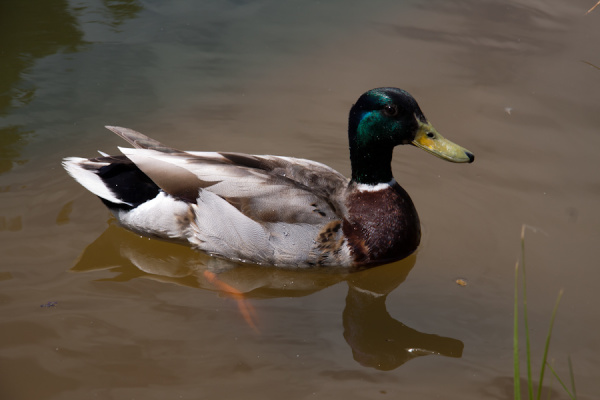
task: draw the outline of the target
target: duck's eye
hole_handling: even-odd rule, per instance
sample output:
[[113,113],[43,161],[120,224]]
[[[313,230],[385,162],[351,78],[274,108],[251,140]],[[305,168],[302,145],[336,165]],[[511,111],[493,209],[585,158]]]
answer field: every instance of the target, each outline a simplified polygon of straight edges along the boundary
[[392,117],[396,116],[398,113],[398,109],[396,105],[392,104],[387,104],[389,105],[385,105],[383,109],[383,113],[387,116]]
[[427,132],[426,135],[428,138],[434,138],[435,136],[436,135],[432,132]]

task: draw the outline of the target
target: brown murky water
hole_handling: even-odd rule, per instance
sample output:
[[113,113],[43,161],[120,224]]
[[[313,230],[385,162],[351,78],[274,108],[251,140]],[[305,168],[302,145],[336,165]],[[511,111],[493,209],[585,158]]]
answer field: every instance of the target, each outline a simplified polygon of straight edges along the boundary
[[[514,265],[519,253],[521,224],[536,227],[526,232],[529,308],[536,376],[550,314],[558,290],[565,289],[550,348],[556,370],[568,381],[567,356],[572,358],[579,399],[594,399],[600,396],[599,274],[600,126],[600,10],[584,15],[595,1],[530,1],[334,2],[280,2],[184,3],[44,0],[33,2],[4,2],[0,8],[0,116],[0,399],[111,399],[318,398],[509,399],[512,395],[512,320]],[[423,220],[424,240],[417,254],[404,261],[357,273],[297,272],[245,266],[220,273],[220,279],[246,293],[243,303],[209,283],[205,271],[221,267],[215,260],[180,246],[141,238],[114,226],[101,203],[66,175],[59,163],[64,156],[91,156],[98,150],[114,152],[121,141],[101,126],[108,124],[131,127],[174,146],[194,150],[222,150],[307,157],[349,173],[345,122],[350,105],[363,91],[378,86],[399,86],[411,92],[441,134],[472,150],[478,159],[471,165],[448,164],[413,148],[397,148],[393,167],[397,179],[411,195]],[[552,399],[565,398],[555,380]],[[254,329],[243,317],[251,315]]]

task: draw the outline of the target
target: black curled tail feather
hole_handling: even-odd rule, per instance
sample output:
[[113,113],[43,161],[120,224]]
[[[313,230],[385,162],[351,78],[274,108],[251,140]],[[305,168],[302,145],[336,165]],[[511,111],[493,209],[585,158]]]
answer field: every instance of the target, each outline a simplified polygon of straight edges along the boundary
[[154,198],[160,193],[161,189],[129,159],[124,156],[105,156],[91,159],[77,158],[73,157],[65,159],[63,164],[68,173],[77,181],[87,189],[99,197],[108,208],[115,209],[130,210]]
[[[101,198],[107,207],[112,208],[132,209],[156,197],[160,193],[160,188],[130,160],[123,156],[117,156],[113,157],[107,157],[111,162],[107,165],[101,167],[95,172],[110,190],[120,199],[126,204],[116,204],[105,199]],[[98,158],[97,161],[102,161],[103,158]]]

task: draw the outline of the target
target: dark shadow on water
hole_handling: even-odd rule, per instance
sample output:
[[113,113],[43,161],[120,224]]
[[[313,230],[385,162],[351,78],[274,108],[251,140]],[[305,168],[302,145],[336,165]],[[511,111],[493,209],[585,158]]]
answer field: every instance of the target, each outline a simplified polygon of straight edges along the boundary
[[0,43],[2,47],[2,63],[0,63],[0,115],[4,115],[10,107],[17,107],[27,105],[33,98],[37,89],[33,82],[25,82],[24,75],[34,64],[39,59],[60,52],[75,52],[84,44],[83,36],[76,19],[70,11],[67,0],[43,0],[30,2],[14,1],[3,2],[0,8],[1,17],[0,30]]
[[0,174],[10,171],[14,166],[26,163],[27,161],[21,157],[21,152],[27,142],[29,137],[32,133],[32,130],[27,130],[23,127],[18,125],[9,125],[11,126],[0,127]]
[[[75,52],[84,44],[83,35],[78,26],[76,19],[69,10],[68,2],[64,0],[43,0],[41,1],[4,1],[0,7],[0,46],[1,50],[0,75],[0,117],[8,115],[12,109],[29,105],[34,98],[38,89],[38,84],[24,77],[37,60],[58,52]],[[19,157],[33,132],[18,125],[0,127],[0,174],[10,171],[15,164],[21,164],[27,161]]]
[[336,271],[308,270],[297,271],[235,263],[210,257],[187,247],[140,237],[111,223],[105,232],[86,248],[71,271],[83,272],[109,270],[117,274],[113,277],[105,280],[120,282],[140,278],[220,292],[206,276],[205,271],[216,273],[220,281],[242,292],[245,298],[265,298],[306,296],[345,281],[349,287],[343,314],[344,337],[351,348],[356,361],[364,366],[382,370],[391,370],[416,357],[435,354],[450,357],[461,357],[464,344],[459,340],[417,331],[394,319],[386,309],[386,297],[405,280],[416,261],[415,255],[399,262],[352,273]]
[[[85,6],[73,8],[67,0],[35,0],[33,1],[2,1],[0,8],[0,117],[10,115],[12,110],[30,105],[35,98],[39,88],[49,83],[29,73],[38,60],[58,53],[76,53],[86,48],[90,43],[85,41],[77,16],[86,12],[92,14],[97,12]],[[10,171],[15,165],[22,164],[28,161],[21,158],[21,153],[34,132],[20,125],[0,126],[0,174]],[[135,18],[142,8],[136,0],[122,0],[120,1],[104,1],[108,23],[115,28],[127,19]],[[55,73],[69,73],[66,71],[55,71]]]
[[138,13],[143,10],[143,7],[138,0],[103,0],[102,2],[104,6],[109,14],[109,22],[112,27],[116,29],[128,20],[136,17]]

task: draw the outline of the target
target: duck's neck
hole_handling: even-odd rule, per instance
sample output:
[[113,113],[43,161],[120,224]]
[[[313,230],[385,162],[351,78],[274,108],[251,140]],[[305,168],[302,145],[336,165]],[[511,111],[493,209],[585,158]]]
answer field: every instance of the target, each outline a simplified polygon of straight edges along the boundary
[[352,174],[352,182],[368,185],[376,185],[389,182],[393,179],[391,165],[394,144],[391,139],[391,134],[392,128],[384,121],[382,122],[380,114],[373,111],[366,111],[357,105],[355,105],[350,109],[348,132],[349,143]]
[[391,167],[391,163],[393,151],[393,147],[361,148],[355,144],[350,146],[350,154],[352,174],[352,181],[360,184],[375,185],[392,181],[393,177]]

